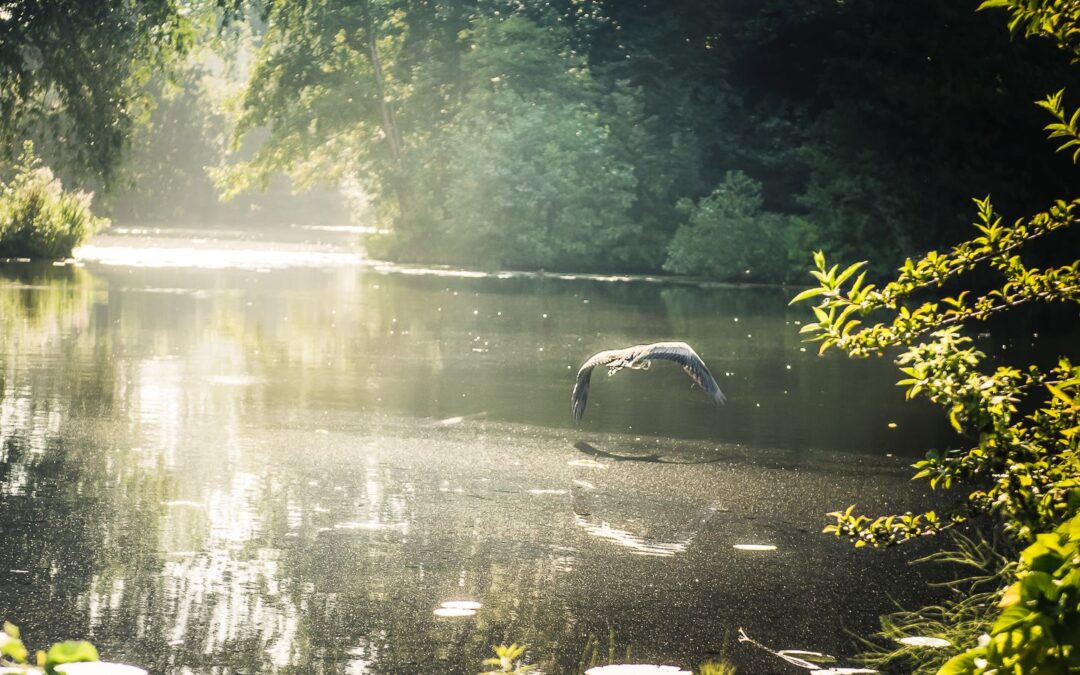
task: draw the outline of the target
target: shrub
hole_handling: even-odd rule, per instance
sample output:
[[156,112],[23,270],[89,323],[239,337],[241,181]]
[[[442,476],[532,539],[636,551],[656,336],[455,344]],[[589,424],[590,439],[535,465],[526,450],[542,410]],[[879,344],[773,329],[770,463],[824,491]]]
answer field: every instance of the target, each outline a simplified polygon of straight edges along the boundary
[[441,254],[463,264],[485,264],[506,268],[583,269],[623,268],[635,265],[641,233],[631,214],[636,184],[631,166],[618,160],[609,133],[595,111],[586,106],[529,101],[513,92],[499,92],[474,112],[471,121],[449,136],[454,151],[445,206],[448,247]]
[[1080,516],[1075,516],[1052,532],[1038,535],[1035,542],[1021,553],[1016,581],[1005,590],[998,605],[1002,610],[994,622],[988,634],[984,635],[977,646],[953,658],[939,671],[941,675],[959,675],[969,673],[1074,673],[1080,666],[1080,535]]
[[762,185],[739,170],[726,173],[723,182],[709,195],[694,203],[686,199],[679,201],[677,209],[687,220],[679,227],[668,247],[668,256],[663,268],[669,272],[702,276],[731,281],[783,281],[793,267],[789,251],[804,251],[812,247],[812,229],[801,218],[762,211]]
[[[1080,476],[1080,368],[1063,355],[1054,366],[991,364],[962,328],[1030,303],[1080,303],[1080,260],[1040,268],[1024,261],[1035,242],[1073,226],[1080,217],[1080,199],[1057,200],[1042,212],[1009,223],[994,210],[989,197],[977,201],[976,234],[948,250],[929,252],[917,260],[907,259],[893,280],[880,287],[866,281],[865,263],[829,267],[821,251],[814,255],[816,286],[797,295],[792,302],[816,298],[815,320],[801,329],[821,344],[821,352],[834,348],[852,356],[882,355],[889,348],[906,348],[897,360],[908,398],[923,397],[942,407],[955,430],[963,437],[965,446],[933,453],[915,464],[916,477],[936,489],[965,488],[967,504],[944,517],[932,512],[872,517],[854,513],[854,506],[831,514],[836,521],[825,529],[860,546],[884,546],[939,532],[974,516],[984,516],[1013,544],[1026,545],[1008,587],[984,596],[981,608],[960,602],[977,616],[986,608],[986,635],[944,665],[938,675],[997,673],[1046,675],[1080,670]],[[1080,10],[1074,4],[1043,0],[986,0],[980,7],[1004,7],[1012,12],[1012,32],[1052,37],[1061,49],[1080,57]],[[1067,112],[1061,91],[1036,103],[1054,118],[1044,129],[1076,163],[1080,158],[1080,111]],[[962,284],[960,278],[979,270],[996,272],[1001,279],[988,290],[973,282]],[[924,299],[947,284],[961,292],[945,297]],[[1075,253],[1062,246],[1062,255]]]
[[61,183],[48,167],[40,166],[40,160],[34,155],[32,143],[26,141],[12,179],[0,188],[0,257],[18,257],[48,259],[64,258],[70,256],[74,248],[99,229],[108,224],[106,219],[95,217],[89,209],[93,194],[80,191],[65,191]]

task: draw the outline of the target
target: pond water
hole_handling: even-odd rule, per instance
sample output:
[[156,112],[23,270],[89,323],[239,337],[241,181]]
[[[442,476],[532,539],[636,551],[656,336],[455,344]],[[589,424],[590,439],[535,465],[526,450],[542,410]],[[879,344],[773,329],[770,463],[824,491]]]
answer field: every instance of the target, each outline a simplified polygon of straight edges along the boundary
[[[820,359],[796,334],[806,311],[785,307],[791,290],[700,286],[620,279],[470,273],[370,264],[348,249],[349,231],[253,233],[115,230],[81,251],[84,267],[0,263],[0,617],[17,623],[35,647],[64,638],[90,638],[108,659],[139,664],[155,673],[476,673],[496,643],[527,643],[529,660],[551,673],[572,672],[599,640],[603,660],[611,641],[621,658],[691,667],[722,651],[746,673],[799,671],[735,639],[740,628],[767,645],[852,655],[852,634],[874,629],[878,615],[923,594],[922,571],[906,564],[928,550],[920,545],[884,552],[859,551],[820,533],[827,512],[854,502],[871,512],[917,509],[924,492],[909,480],[911,458],[950,439],[935,409],[903,401],[889,360]],[[568,400],[578,364],[600,349],[667,339],[686,340],[703,356],[730,400],[717,408],[672,363],[595,379],[583,425],[572,426]]]

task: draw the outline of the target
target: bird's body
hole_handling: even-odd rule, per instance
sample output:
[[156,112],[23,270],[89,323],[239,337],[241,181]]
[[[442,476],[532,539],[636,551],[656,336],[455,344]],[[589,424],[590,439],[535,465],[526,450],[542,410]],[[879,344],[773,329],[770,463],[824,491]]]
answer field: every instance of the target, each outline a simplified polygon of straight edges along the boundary
[[622,349],[601,351],[588,359],[579,369],[572,397],[571,408],[575,422],[579,423],[583,415],[587,400],[592,372],[595,367],[604,365],[608,367],[610,376],[624,368],[647,370],[653,360],[669,360],[681,365],[694,382],[700,386],[716,403],[723,403],[726,399],[712,375],[696,352],[685,342],[660,342],[651,344],[636,345]]

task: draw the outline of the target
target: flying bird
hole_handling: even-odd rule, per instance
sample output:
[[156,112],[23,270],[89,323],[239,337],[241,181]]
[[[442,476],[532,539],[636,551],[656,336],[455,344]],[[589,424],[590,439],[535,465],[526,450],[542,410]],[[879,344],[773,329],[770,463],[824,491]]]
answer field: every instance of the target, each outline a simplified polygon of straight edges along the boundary
[[698,354],[685,342],[660,342],[652,344],[631,346],[623,349],[601,351],[586,360],[579,370],[571,401],[571,409],[575,423],[580,423],[586,406],[592,372],[598,366],[607,366],[609,377],[624,368],[647,370],[655,359],[673,361],[681,366],[693,381],[697,384],[718,404],[724,403],[726,399],[714,378]]

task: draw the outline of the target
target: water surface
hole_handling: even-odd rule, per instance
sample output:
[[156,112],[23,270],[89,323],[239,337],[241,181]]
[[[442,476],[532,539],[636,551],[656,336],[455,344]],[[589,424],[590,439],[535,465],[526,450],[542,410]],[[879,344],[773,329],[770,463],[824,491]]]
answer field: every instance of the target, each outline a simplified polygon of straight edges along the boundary
[[[642,661],[692,666],[723,650],[746,672],[792,672],[748,646],[732,644],[739,628],[777,648],[799,648],[851,655],[851,634],[874,629],[877,615],[921,593],[921,574],[906,565],[925,545],[884,552],[855,551],[820,532],[826,512],[853,502],[870,511],[918,509],[924,493],[909,481],[911,457],[949,440],[936,410],[903,402],[889,361],[818,358],[796,335],[804,311],[785,307],[790,291],[765,288],[708,288],[651,281],[472,273],[373,265],[341,245],[348,232],[296,233],[286,237],[128,231],[98,239],[85,267],[0,264],[0,532],[0,616],[20,624],[33,646],[69,637],[91,638],[108,658],[141,664],[156,673],[476,673],[494,643],[528,642],[530,660],[554,672],[573,672],[591,635]],[[598,349],[666,339],[686,339],[703,355],[730,401],[718,409],[674,366],[596,378],[582,428],[570,424],[569,395],[579,362]],[[776,546],[775,550],[741,550],[747,544]]]

